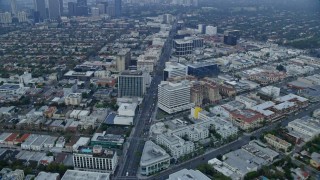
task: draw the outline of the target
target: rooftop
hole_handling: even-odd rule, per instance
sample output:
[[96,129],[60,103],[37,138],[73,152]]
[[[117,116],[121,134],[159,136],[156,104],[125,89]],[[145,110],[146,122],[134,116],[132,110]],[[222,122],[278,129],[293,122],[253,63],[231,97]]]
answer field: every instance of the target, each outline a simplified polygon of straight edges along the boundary
[[144,73],[142,71],[138,70],[126,70],[122,72],[121,72],[120,76],[140,76]]
[[144,147],[140,162],[140,165],[143,166],[149,165],[159,161],[166,160],[170,159],[170,157],[168,153],[163,149],[162,148],[151,141],[147,141],[144,146]]
[[62,180],[109,180],[109,178],[110,174],[108,173],[93,172],[87,171],[69,170],[67,170],[61,179]]
[[43,172],[44,171],[40,172],[36,178],[34,179],[37,180],[56,180],[59,176],[59,174],[57,173],[51,173]]
[[2,90],[16,90],[20,88],[20,85],[18,84],[3,84],[5,85],[1,85],[0,88]]
[[167,180],[210,180],[210,178],[209,178],[202,173],[198,170],[194,170],[190,169],[191,170],[183,169],[179,171],[169,175],[169,179]]
[[80,146],[78,149],[78,154],[86,154],[91,155],[95,157],[108,158],[113,158],[116,153],[115,151],[107,149],[103,149],[102,146],[98,145],[96,145],[92,147],[88,147]]

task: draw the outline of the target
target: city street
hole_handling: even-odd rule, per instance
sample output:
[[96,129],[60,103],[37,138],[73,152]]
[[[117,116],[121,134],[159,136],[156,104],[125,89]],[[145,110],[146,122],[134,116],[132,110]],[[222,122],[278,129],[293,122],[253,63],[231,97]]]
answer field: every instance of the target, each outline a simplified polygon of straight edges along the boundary
[[147,133],[149,130],[151,124],[150,119],[151,118],[157,103],[157,95],[153,95],[157,93],[158,85],[161,82],[163,74],[163,70],[165,66],[165,62],[169,60],[171,53],[171,44],[173,36],[173,31],[174,33],[177,25],[173,25],[171,32],[164,46],[163,51],[159,60],[159,64],[156,68],[156,70],[150,86],[148,90],[143,99],[141,112],[137,115],[136,120],[135,127],[129,142],[129,146],[125,155],[122,160],[119,164],[119,168],[116,175],[115,179],[135,179],[139,168],[140,156],[143,150],[144,144],[145,142],[142,136],[148,137]]

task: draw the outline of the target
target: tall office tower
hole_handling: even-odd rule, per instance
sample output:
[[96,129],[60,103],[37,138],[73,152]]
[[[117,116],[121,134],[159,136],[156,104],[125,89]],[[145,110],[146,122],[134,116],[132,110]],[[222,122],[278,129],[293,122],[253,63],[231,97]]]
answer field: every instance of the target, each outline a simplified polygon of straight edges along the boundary
[[87,0],[77,0],[77,5],[80,6],[87,6]]
[[97,3],[97,8],[99,8],[99,14],[106,14],[106,11],[107,3],[99,3],[98,5]]
[[146,79],[143,72],[138,70],[136,71],[124,71],[119,75],[118,80],[118,97],[142,97],[144,94],[146,90]]
[[115,15],[115,8],[113,4],[109,4],[106,9],[106,14],[107,14],[112,17],[116,16]]
[[61,15],[60,10],[60,4],[59,0],[48,0],[48,5],[49,19],[56,19],[60,18]]
[[84,16],[88,15],[88,9],[87,0],[77,0],[76,15],[80,16]]
[[17,15],[17,11],[16,0],[11,0],[11,11],[13,15]]
[[11,13],[7,12],[3,13],[0,13],[0,23],[6,24],[11,23],[12,23],[12,18]]
[[120,17],[122,14],[122,0],[115,0],[114,4],[115,10],[115,15],[116,17]]
[[28,18],[27,20],[27,13],[23,11],[19,12],[18,11],[17,17],[19,22],[27,22]]
[[63,0],[59,0],[60,8],[60,14],[63,14],[64,8],[63,3],[64,5]]
[[194,103],[191,103],[191,101],[190,94],[191,96],[190,90],[191,86],[189,81],[184,81],[176,83],[164,81],[162,81],[158,86],[158,107],[162,110],[169,114],[170,114],[182,111],[189,109],[194,106]]
[[118,52],[116,59],[116,66],[118,71],[120,72],[125,70],[128,69],[129,65],[130,65],[131,57],[130,48],[125,48]]
[[76,14],[76,7],[77,7],[75,2],[68,2],[68,15],[71,16],[75,16]]
[[37,17],[40,21],[41,20],[47,19],[46,6],[45,0],[34,0],[34,6],[35,6],[34,8],[36,13],[35,14],[35,19],[37,19]]
[[99,15],[99,8],[95,7],[92,7],[91,10],[91,16],[95,17],[99,17],[100,13]]

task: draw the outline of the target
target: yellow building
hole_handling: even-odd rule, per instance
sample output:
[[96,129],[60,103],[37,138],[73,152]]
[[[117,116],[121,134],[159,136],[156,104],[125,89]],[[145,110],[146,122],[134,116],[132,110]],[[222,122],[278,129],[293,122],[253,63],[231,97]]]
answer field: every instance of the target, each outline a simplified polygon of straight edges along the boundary
[[196,119],[200,118],[199,117],[199,112],[203,111],[202,110],[202,108],[198,107],[194,107],[194,109],[193,107],[191,111],[192,113],[192,117]]
[[271,134],[268,134],[264,136],[264,138],[267,142],[269,144],[277,149],[282,149],[286,151],[287,152],[292,145],[286,141]]

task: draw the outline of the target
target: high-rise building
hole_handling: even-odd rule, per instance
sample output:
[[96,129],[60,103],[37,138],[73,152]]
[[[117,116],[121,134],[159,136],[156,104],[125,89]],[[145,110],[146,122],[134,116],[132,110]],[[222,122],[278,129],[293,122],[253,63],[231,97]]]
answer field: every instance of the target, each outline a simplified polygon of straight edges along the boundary
[[193,36],[191,37],[186,37],[183,39],[177,39],[173,40],[173,46],[175,50],[175,54],[178,56],[182,56],[190,54],[194,51],[195,48],[202,48],[204,44],[204,39],[199,37]]
[[68,12],[69,16],[75,16],[76,14],[76,7],[77,7],[75,2],[68,2]]
[[219,66],[215,63],[211,63],[203,62],[204,63],[199,63],[189,64],[188,67],[188,75],[191,75],[200,78],[206,77],[210,77],[217,76],[220,72]]
[[131,57],[130,50],[129,48],[125,49],[122,49],[118,54],[116,60],[117,71],[119,71],[120,72],[125,70],[128,69],[128,68],[130,64]]
[[11,12],[13,15],[17,15],[17,11],[16,0],[11,0]]
[[88,14],[88,9],[87,0],[77,0],[76,13],[77,16],[87,16]]
[[64,5],[63,0],[59,0],[60,8],[60,14],[63,14],[64,8],[63,3]]
[[115,10],[115,15],[116,17],[120,17],[122,14],[122,0],[115,0],[114,4]]
[[137,71],[124,71],[119,75],[118,80],[118,97],[142,97],[144,94],[146,90],[146,82],[147,80],[142,71]]
[[18,11],[17,17],[19,22],[27,22],[28,21],[27,17],[27,13],[23,11],[19,12]]
[[108,16],[114,17],[115,15],[115,6],[113,4],[109,4],[106,8],[106,14],[110,15]]
[[37,19],[37,17],[40,21],[41,20],[47,19],[46,6],[45,0],[35,0],[34,3],[34,8],[36,12],[35,15],[35,19]]
[[217,27],[211,26],[207,26],[205,32],[207,35],[216,35],[217,33]]
[[11,13],[7,12],[3,13],[0,13],[0,23],[6,24],[11,23],[12,23],[12,18]]
[[205,34],[206,26],[205,24],[198,24],[198,32],[202,34]]
[[234,46],[237,45],[237,41],[240,37],[241,32],[238,30],[226,30],[224,33],[224,44],[230,45]]
[[170,14],[164,14],[163,17],[163,23],[167,24],[171,24],[173,21],[173,16]]
[[87,6],[87,0],[77,0],[77,5],[80,6]]
[[97,8],[99,8],[99,14],[106,14],[107,3],[99,3],[98,5],[97,3]]
[[162,81],[158,86],[158,107],[162,110],[169,114],[170,114],[182,111],[189,109],[195,105],[190,101],[190,82],[188,81],[176,82],[172,82]]
[[91,10],[91,16],[96,17],[100,16],[99,15],[99,8],[96,7],[92,7]]
[[48,5],[49,19],[56,19],[60,18],[61,14],[60,9],[60,0],[48,0]]

